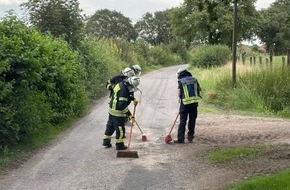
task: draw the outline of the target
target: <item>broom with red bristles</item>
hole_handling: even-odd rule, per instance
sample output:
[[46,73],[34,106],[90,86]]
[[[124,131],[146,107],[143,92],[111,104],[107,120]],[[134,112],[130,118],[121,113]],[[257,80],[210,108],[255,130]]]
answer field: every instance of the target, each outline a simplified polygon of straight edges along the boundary
[[142,135],[142,142],[146,142],[147,141],[147,137],[143,132],[141,128],[135,119],[135,122],[140,131]]
[[179,113],[178,113],[174,122],[171,128],[169,133],[164,139],[165,143],[170,143],[172,140],[171,133],[179,116]]

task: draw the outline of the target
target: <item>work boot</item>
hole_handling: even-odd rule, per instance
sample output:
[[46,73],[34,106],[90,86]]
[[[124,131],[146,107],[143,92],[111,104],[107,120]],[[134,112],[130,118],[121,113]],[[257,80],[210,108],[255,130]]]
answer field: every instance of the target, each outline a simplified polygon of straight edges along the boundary
[[112,147],[111,140],[109,139],[103,139],[103,144],[102,145],[106,147],[104,148],[108,148]]
[[194,137],[187,137],[189,143],[193,143],[193,141]]
[[128,147],[123,144],[125,143],[116,143],[116,150],[126,150],[127,148]]
[[191,143],[193,143],[193,138],[188,138],[188,142]]
[[184,141],[176,140],[172,141],[175,143],[184,144]]

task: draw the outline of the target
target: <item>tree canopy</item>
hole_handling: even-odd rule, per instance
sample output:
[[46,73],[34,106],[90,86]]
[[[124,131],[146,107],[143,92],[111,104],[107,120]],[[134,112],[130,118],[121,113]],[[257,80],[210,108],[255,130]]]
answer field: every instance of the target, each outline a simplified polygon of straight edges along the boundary
[[134,27],[138,34],[138,37],[144,40],[150,44],[156,46],[154,45],[164,44],[168,44],[173,38],[172,33],[171,35],[170,29],[169,10],[165,11],[158,11],[154,13],[150,13],[148,12],[143,16],[141,20],[136,23]]
[[287,48],[290,48],[290,29],[289,31],[290,25],[289,19],[290,17],[290,5],[288,1],[284,0],[279,0],[274,3],[267,9],[262,10],[260,11],[261,15],[261,21],[257,35],[261,40],[261,41],[267,45],[267,47],[270,47],[275,49],[277,53],[285,53]]
[[[177,36],[181,37],[186,41],[188,45],[197,43],[220,44],[224,44],[231,45],[233,24],[233,6],[231,0],[185,0],[181,7],[175,8],[172,12],[171,18],[173,33]],[[238,1],[238,36],[237,40],[240,41],[251,38],[256,29],[258,22],[259,16],[254,6],[255,0],[244,0],[242,1]]]
[[72,47],[76,47],[82,36],[84,24],[83,22],[83,18],[81,14],[82,10],[79,8],[79,4],[78,0],[27,0],[29,1],[20,5],[25,8],[29,11],[30,20],[31,24],[35,26],[43,33],[47,32],[51,33],[54,37],[63,37]]
[[121,13],[116,11],[112,11],[107,9],[102,9],[97,11],[96,10],[95,14],[90,17],[86,25],[86,32],[91,35],[100,38],[107,38],[111,39],[122,38],[128,40],[128,41],[136,39],[137,35],[136,31],[134,29],[130,19],[126,17]]

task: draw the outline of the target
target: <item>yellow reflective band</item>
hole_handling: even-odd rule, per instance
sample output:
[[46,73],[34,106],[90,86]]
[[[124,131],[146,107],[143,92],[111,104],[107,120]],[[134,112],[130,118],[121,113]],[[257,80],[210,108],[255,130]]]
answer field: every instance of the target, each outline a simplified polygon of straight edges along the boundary
[[185,99],[188,99],[189,97],[189,93],[187,87],[188,86],[183,86],[184,96],[185,94]]
[[120,89],[120,86],[118,85],[116,85],[113,90],[115,95],[114,94],[114,98],[112,104],[112,109],[116,110],[117,102],[117,93]]
[[120,134],[119,138],[117,140],[116,138],[116,143],[123,143],[124,141],[124,137],[123,139],[124,135],[124,132],[122,126],[117,127],[119,128]]
[[183,104],[185,105],[193,103],[199,102],[200,98],[196,96],[192,97],[191,97],[187,99],[182,99]]
[[103,139],[111,139],[111,136],[105,135],[104,134]]
[[119,117],[126,117],[127,115],[126,114],[128,111],[129,110],[127,106],[127,108],[123,110],[115,110],[111,108],[109,108],[109,113],[114,116]]
[[124,97],[119,97],[119,101],[128,101],[128,98]]

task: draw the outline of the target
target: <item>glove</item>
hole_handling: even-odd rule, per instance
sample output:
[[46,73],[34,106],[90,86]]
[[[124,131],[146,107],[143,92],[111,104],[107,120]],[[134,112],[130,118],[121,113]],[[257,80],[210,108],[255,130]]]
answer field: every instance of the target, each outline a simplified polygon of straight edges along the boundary
[[132,115],[130,115],[129,118],[133,124],[134,123],[137,121],[135,121],[135,117]]
[[138,100],[136,99],[133,100],[134,106],[137,106],[138,104]]

